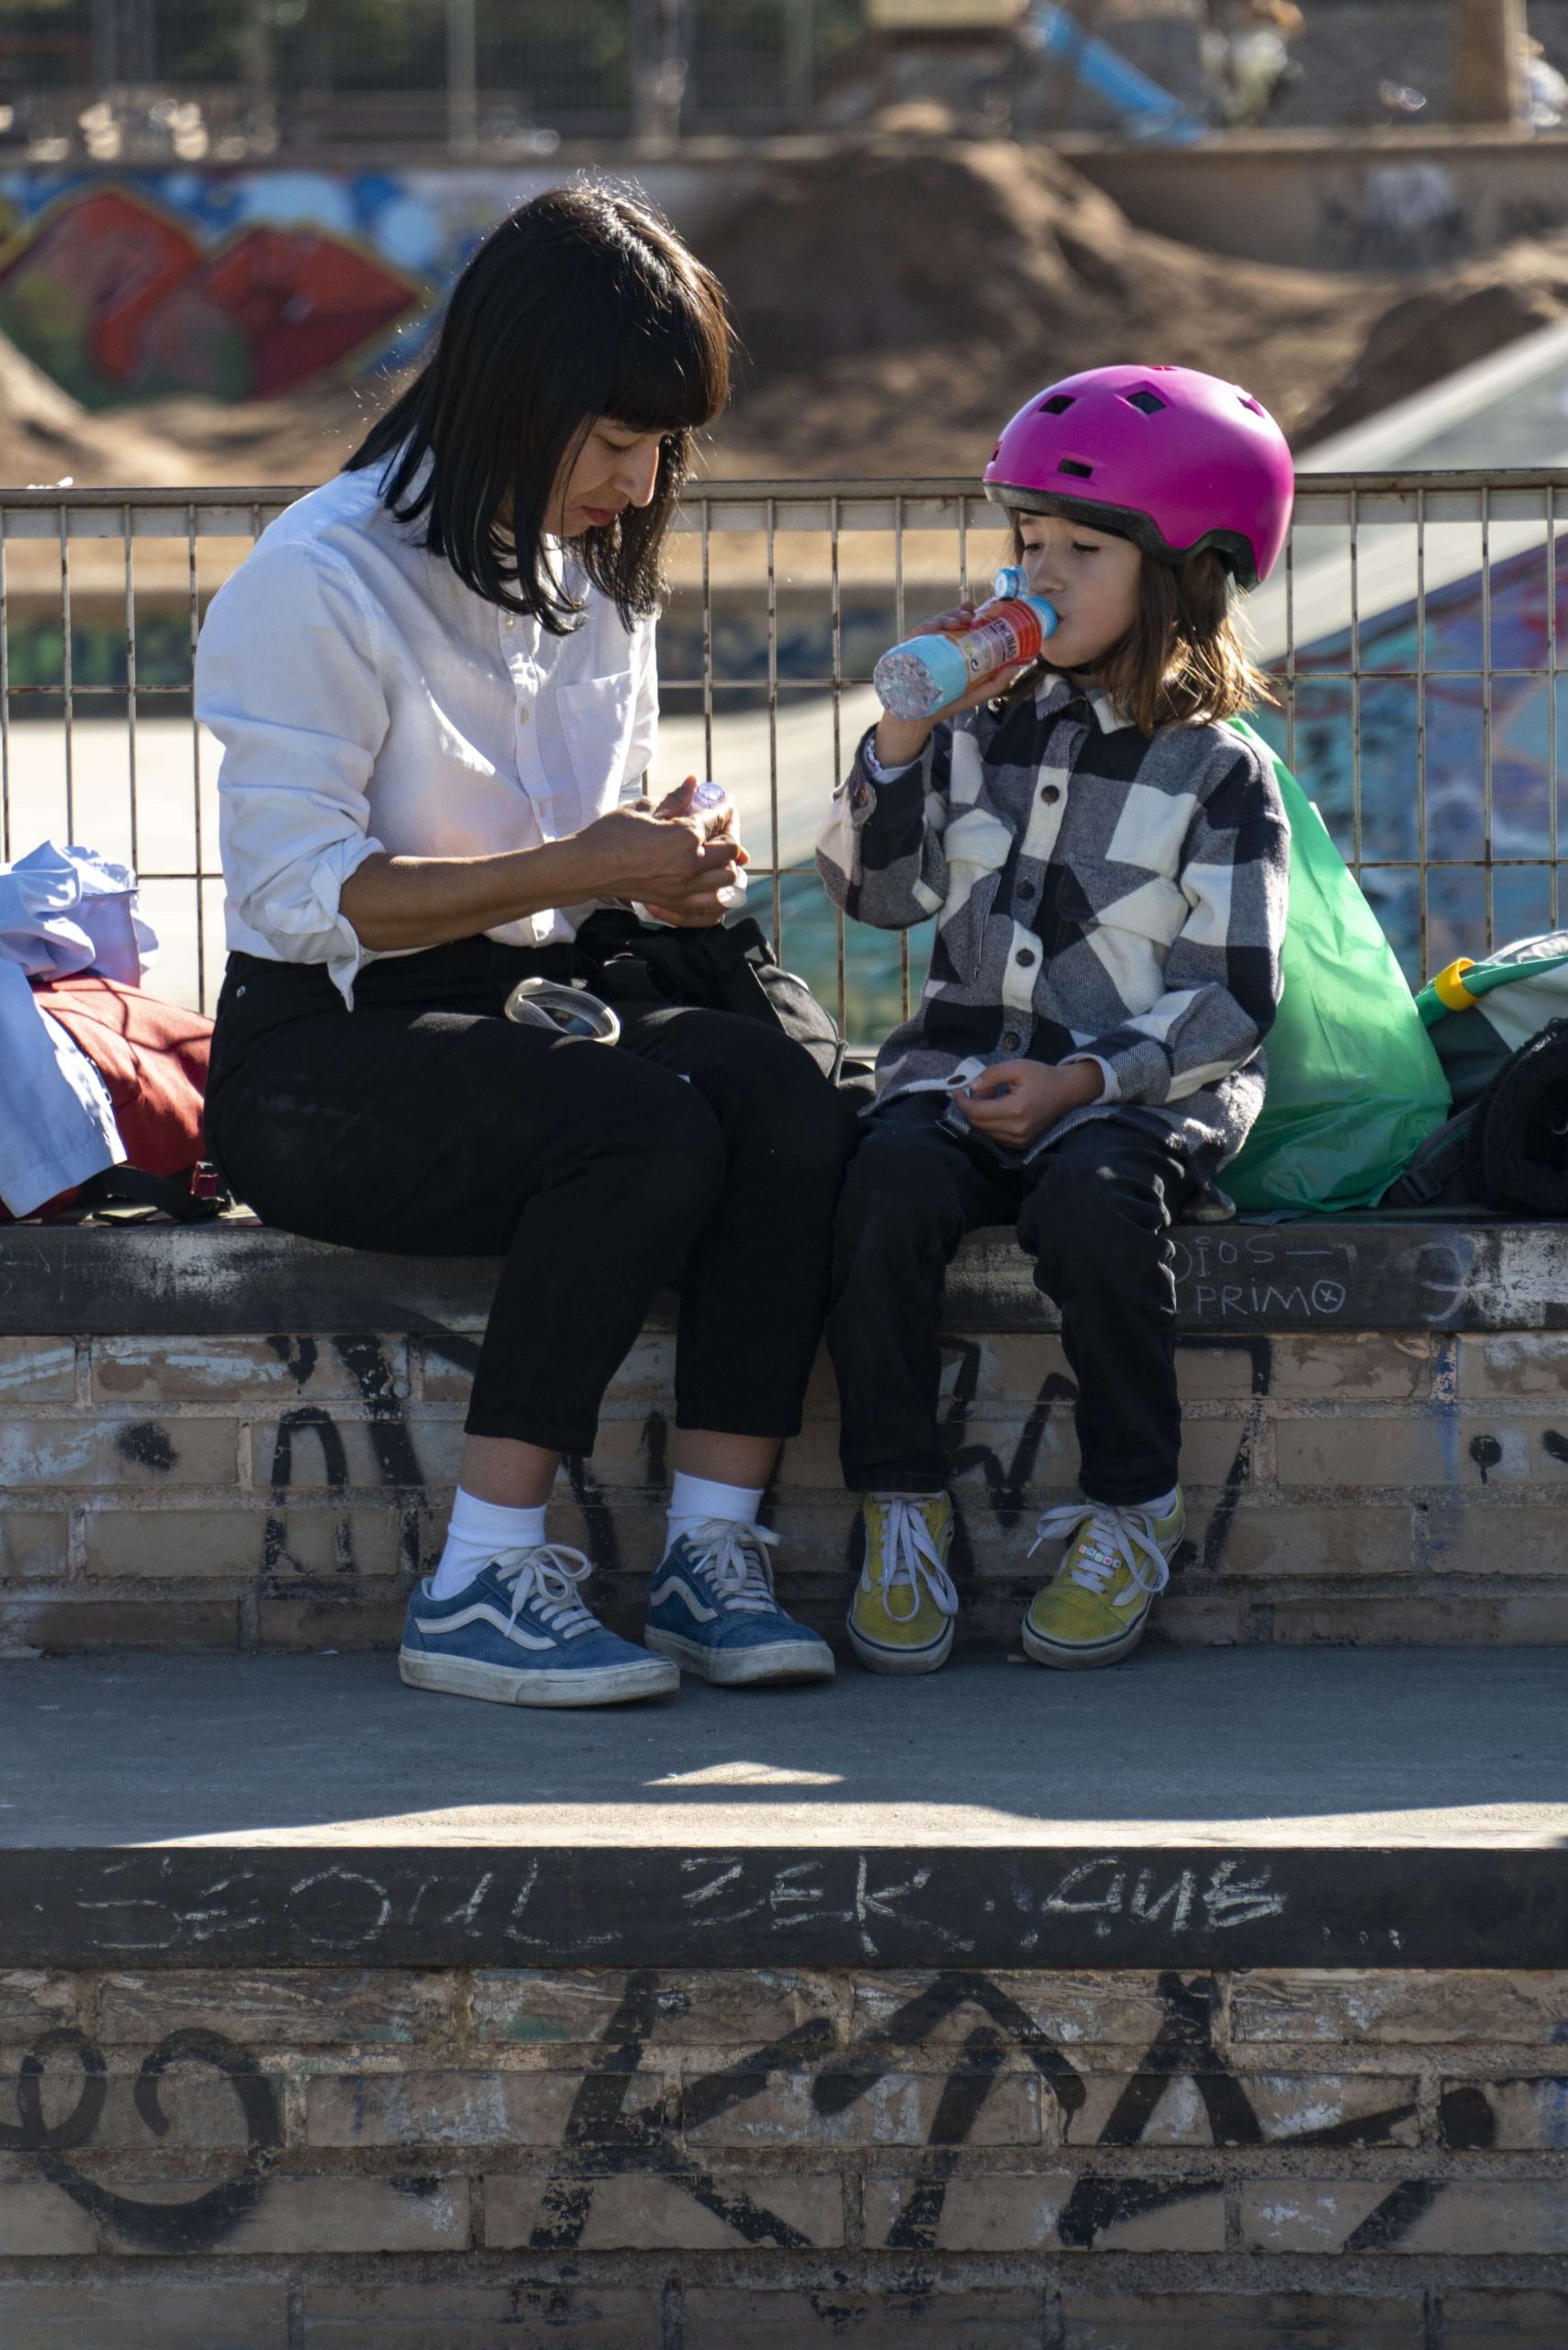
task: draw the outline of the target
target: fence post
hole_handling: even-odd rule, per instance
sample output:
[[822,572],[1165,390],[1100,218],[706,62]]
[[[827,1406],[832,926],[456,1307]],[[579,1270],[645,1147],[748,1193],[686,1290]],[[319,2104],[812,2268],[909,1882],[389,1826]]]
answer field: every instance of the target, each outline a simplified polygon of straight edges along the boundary
[[814,0],[788,0],[785,33],[785,84],[790,116],[797,126],[803,128],[810,118],[815,96],[814,77]]
[[447,0],[447,62],[449,144],[458,154],[474,155],[478,145],[477,42],[476,0]]
[[1451,110],[1455,121],[1499,124],[1516,123],[1523,118],[1526,19],[1524,0],[1455,0],[1454,34],[1455,48]]
[[631,19],[633,134],[640,146],[658,151],[673,147],[679,136],[688,72],[688,13],[682,0],[633,0]]
[[266,0],[246,0],[240,39],[244,93],[243,114],[244,133],[252,151],[270,152],[276,145],[276,114],[274,88],[274,63],[271,21]]
[[90,21],[90,72],[93,99],[100,98],[120,83],[118,0],[92,0]]

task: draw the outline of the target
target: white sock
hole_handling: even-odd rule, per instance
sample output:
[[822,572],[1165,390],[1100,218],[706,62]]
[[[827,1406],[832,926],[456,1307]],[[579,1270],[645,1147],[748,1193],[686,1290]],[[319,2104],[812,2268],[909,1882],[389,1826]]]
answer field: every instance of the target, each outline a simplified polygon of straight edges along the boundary
[[431,1595],[437,1599],[448,1598],[467,1586],[498,1552],[540,1545],[545,1541],[546,1507],[519,1508],[487,1503],[459,1487],[456,1492],[442,1554],[431,1580]]
[[719,1519],[748,1523],[755,1523],[765,1488],[742,1488],[677,1471],[674,1475],[669,1507],[666,1550],[705,1520]]

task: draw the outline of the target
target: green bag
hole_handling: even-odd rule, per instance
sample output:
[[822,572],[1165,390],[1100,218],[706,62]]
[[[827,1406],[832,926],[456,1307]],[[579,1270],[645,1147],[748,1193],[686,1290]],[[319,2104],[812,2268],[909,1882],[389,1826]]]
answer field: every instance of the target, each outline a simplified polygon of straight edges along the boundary
[[[1287,928],[1282,957],[1284,987],[1277,1019],[1267,1038],[1268,1085],[1262,1112],[1240,1154],[1221,1172],[1220,1182],[1243,1211],[1308,1213],[1375,1204],[1426,1136],[1450,1114],[1450,1087],[1398,964],[1372,909],[1337,850],[1322,819],[1282,761],[1271,752],[1292,835]],[[1235,721],[1236,731],[1266,753],[1270,748],[1249,726]]]

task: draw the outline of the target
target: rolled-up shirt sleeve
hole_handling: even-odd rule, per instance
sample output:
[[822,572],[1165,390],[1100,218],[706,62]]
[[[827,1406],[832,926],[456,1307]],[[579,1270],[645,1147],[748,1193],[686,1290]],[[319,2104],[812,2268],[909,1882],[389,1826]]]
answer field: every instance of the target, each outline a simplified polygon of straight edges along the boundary
[[341,891],[353,871],[384,845],[371,834],[366,787],[389,724],[375,610],[348,567],[316,543],[287,542],[257,551],[225,584],[207,611],[195,666],[196,713],[223,746],[218,783],[222,862],[229,893],[242,921],[287,962],[324,963],[348,1004],[364,950],[340,907]]

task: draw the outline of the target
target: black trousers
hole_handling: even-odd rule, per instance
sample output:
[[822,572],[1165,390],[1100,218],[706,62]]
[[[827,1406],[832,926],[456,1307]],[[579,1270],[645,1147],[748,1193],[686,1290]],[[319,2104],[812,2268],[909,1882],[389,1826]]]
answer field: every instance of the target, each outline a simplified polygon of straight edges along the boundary
[[1190,1163],[1154,1130],[1113,1114],[1084,1125],[1025,1169],[1007,1169],[975,1142],[939,1128],[946,1097],[921,1093],[892,1103],[871,1122],[841,1197],[827,1336],[842,1398],[841,1460],[850,1490],[941,1491],[947,1477],[937,1413],[941,1363],[937,1335],[946,1270],[965,1234],[980,1225],[1015,1222],[1020,1244],[1036,1260],[1035,1281],[1061,1309],[1064,1349],[1079,1387],[1076,1413],[1083,1492],[1093,1500],[1129,1505],[1160,1496],[1177,1482],[1181,1416],[1174,1365],[1175,1292],[1169,1227],[1194,1181]]
[[680,1289],[675,1403],[678,1426],[766,1438],[794,1434],[825,1307],[834,1207],[854,1127],[846,1103],[801,1046],[764,1023],[673,1003],[635,1013],[616,1048],[510,1023],[500,1014],[509,988],[542,965],[540,955],[476,938],[364,967],[349,1013],[324,968],[232,956],[218,1009],[207,1108],[208,1147],[230,1185],[265,1222],[307,1237],[375,1250],[504,1259],[473,1389],[467,1430],[576,1454],[592,1450],[602,1394],[662,1291]]

